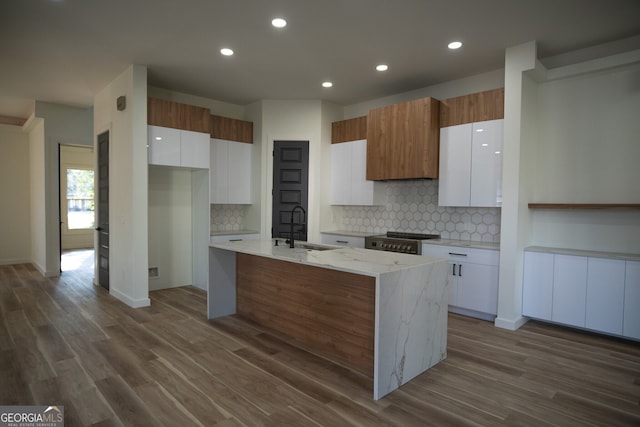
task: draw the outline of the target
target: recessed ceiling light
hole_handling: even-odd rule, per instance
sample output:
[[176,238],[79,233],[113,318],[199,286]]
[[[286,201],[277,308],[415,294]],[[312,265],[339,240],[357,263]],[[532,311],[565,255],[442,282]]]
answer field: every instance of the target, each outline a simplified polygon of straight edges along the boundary
[[281,18],[274,18],[271,22],[274,27],[279,28],[284,28],[287,24],[286,20]]
[[333,83],[328,81],[326,81],[322,83],[322,86],[326,88],[329,88],[333,86]]
[[158,136],[156,136],[155,139],[156,140],[160,141],[161,139],[162,141],[162,137]]
[[458,41],[454,41],[448,44],[448,48],[453,50],[458,49],[461,47],[462,47],[462,43]]
[[379,71],[386,71],[388,70],[388,66],[385,64],[380,64],[376,66],[376,70]]
[[225,56],[230,56],[234,54],[234,51],[232,49],[228,48],[222,48],[220,51],[221,54]]

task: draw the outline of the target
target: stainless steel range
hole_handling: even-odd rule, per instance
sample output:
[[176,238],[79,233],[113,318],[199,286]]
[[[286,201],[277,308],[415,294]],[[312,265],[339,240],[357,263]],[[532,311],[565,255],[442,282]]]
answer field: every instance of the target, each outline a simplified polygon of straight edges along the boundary
[[421,255],[422,240],[435,239],[439,239],[441,235],[431,234],[410,233],[398,232],[390,232],[385,235],[365,236],[365,248],[369,249]]

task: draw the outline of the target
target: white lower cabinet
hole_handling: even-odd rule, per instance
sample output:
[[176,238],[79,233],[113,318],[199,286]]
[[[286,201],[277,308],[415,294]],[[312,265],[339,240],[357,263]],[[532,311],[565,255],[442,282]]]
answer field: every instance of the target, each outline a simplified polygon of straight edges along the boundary
[[499,252],[495,250],[426,244],[422,245],[422,255],[447,259],[449,263],[449,301],[450,311],[461,312],[455,308],[465,310],[461,313],[482,318],[493,318],[497,313],[499,262]]
[[359,248],[364,248],[365,244],[365,237],[354,236],[350,236],[337,234],[321,233],[321,243],[330,245],[345,246]]
[[587,259],[584,257],[565,255],[556,255],[554,265],[554,277],[552,321],[569,325],[584,327],[585,323],[586,297],[587,273]]
[[629,337],[635,338],[640,340],[640,262],[636,261],[626,261],[624,301],[623,320],[623,335]]
[[606,333],[640,339],[640,262],[625,260],[544,252],[525,251],[524,260],[523,293],[523,315],[535,318]]
[[619,309],[624,306],[625,278],[625,260],[588,258],[588,271],[586,301],[586,310],[585,327],[613,334],[619,335],[623,334],[623,311]]
[[524,275],[523,302],[523,315],[543,320],[551,320],[552,316],[552,312],[554,260],[554,255],[549,253],[533,252],[525,252],[524,261]]

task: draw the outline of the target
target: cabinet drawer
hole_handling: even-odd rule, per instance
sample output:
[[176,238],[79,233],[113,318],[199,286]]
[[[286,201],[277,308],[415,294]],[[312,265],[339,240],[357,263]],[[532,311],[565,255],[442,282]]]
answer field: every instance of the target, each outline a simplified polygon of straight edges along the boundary
[[427,244],[423,244],[422,249],[422,255],[447,259],[453,262],[464,262],[487,265],[498,266],[499,264],[499,251],[487,249],[468,248],[452,246],[448,246]]
[[260,234],[256,233],[254,234],[220,235],[214,235],[210,236],[210,243],[223,243],[232,241],[251,240],[256,240],[260,239]]

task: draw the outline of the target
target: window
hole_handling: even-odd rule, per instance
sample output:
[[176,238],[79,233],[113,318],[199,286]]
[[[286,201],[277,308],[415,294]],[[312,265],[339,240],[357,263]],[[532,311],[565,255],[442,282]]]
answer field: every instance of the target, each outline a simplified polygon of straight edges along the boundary
[[94,188],[94,171],[86,169],[73,169],[69,168],[67,171],[67,221],[68,229],[86,229],[93,228],[95,223]]

